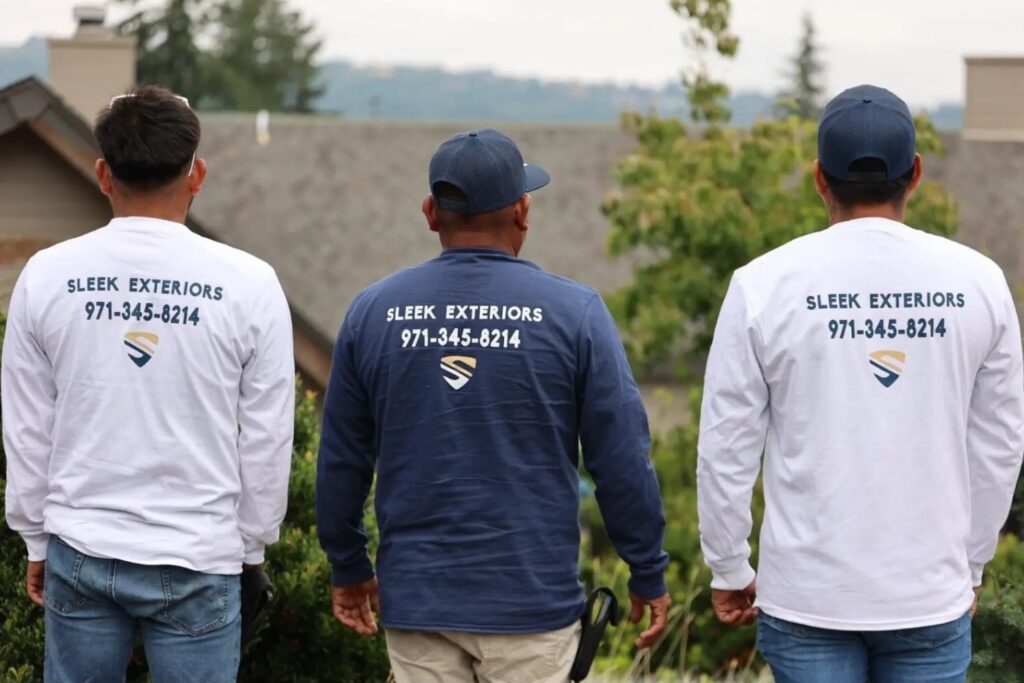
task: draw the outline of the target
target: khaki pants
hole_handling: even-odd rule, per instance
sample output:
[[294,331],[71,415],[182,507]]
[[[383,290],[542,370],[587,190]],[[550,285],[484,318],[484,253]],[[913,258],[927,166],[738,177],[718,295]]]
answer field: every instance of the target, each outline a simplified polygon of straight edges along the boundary
[[534,634],[489,634],[454,632],[430,632],[387,629],[386,634],[389,655],[396,683],[567,683],[579,642],[581,626],[578,622],[560,630]]

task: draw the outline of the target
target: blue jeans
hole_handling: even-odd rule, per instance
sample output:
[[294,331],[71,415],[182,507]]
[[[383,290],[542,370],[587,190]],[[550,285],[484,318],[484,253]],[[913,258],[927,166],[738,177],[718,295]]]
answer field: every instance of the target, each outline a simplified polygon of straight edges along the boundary
[[971,621],[969,613],[949,623],[919,628],[884,631],[841,631],[817,628],[793,623],[770,616],[761,611],[758,620],[758,647],[770,666],[776,683],[927,683],[964,683],[971,656]]
[[145,566],[119,561],[94,558],[81,553],[52,536],[49,546],[44,585],[46,649],[44,672],[45,683],[123,683],[140,628],[153,683],[234,683],[240,659],[240,589],[238,576],[205,574],[173,566]]

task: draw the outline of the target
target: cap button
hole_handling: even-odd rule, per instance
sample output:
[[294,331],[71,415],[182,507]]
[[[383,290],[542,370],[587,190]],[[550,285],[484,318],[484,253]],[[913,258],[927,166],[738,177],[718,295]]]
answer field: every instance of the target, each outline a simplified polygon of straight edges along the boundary
[[469,132],[469,137],[475,138],[476,136],[477,138],[477,133],[473,132],[471,132],[470,134]]
[[869,98],[863,98],[863,103],[871,103],[873,99]]

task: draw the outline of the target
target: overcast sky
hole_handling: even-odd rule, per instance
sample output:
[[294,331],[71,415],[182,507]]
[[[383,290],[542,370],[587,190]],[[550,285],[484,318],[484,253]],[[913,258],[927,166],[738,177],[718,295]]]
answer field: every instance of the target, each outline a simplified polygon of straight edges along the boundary
[[[683,24],[668,8],[668,0],[289,0],[314,21],[325,43],[323,58],[342,58],[365,64],[438,65],[454,69],[491,69],[503,74],[560,80],[605,81],[659,85],[675,79],[687,56],[680,39]],[[830,93],[864,81],[889,87],[918,107],[963,98],[963,55],[1024,54],[1024,0],[733,0],[733,28],[741,39],[739,57],[719,70],[735,90],[777,91],[786,60],[795,48],[802,11],[813,13],[828,69],[827,82]],[[32,35],[67,35],[72,31],[71,8],[82,0],[0,0],[0,44],[19,44]]]

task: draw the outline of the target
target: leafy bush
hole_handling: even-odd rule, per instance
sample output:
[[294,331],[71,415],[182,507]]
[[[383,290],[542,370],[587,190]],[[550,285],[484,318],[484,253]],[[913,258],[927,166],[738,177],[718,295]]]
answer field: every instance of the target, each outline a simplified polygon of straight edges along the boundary
[[[666,435],[655,436],[651,454],[659,477],[667,522],[664,547],[672,559],[666,576],[673,602],[668,631],[662,641],[648,653],[635,654],[633,642],[640,629],[630,625],[620,628],[603,645],[596,671],[634,676],[642,671],[725,675],[760,668],[761,662],[755,656],[755,627],[731,628],[719,624],[710,605],[710,572],[704,564],[700,549],[696,493],[696,462],[699,427],[695,419]],[[584,521],[592,531],[592,549],[585,552],[584,579],[588,585],[610,585],[621,599],[627,596],[628,569],[615,555],[606,535],[596,503],[591,499],[584,505]],[[759,486],[754,497],[755,528],[751,541],[756,556],[756,543],[763,505]],[[690,395],[689,413],[693,416],[699,412],[702,391],[695,388]]]
[[1008,534],[1001,540],[996,556],[986,569],[986,576],[978,611],[975,616],[973,627],[974,654],[970,678],[973,683],[1015,683],[1024,681],[1024,546],[1016,536]]
[[[267,550],[267,570],[275,585],[276,598],[269,622],[243,656],[239,677],[241,683],[312,683],[322,681],[345,683],[385,680],[389,669],[383,637],[363,638],[342,627],[332,617],[330,599],[330,568],[316,538],[314,501],[315,489],[315,455],[319,440],[319,416],[315,395],[301,391],[297,391],[295,441],[288,513],[279,542]],[[0,680],[13,683],[36,683],[42,680],[43,645],[43,611],[30,602],[23,589],[26,565],[24,541],[3,523],[0,530]],[[130,666],[128,680],[135,683],[149,680],[140,648]],[[0,476],[5,472],[5,460],[0,446]],[[2,344],[4,318],[0,312],[0,340]],[[0,477],[0,503],[2,507],[4,481]]]
[[[288,513],[280,541],[267,550],[267,570],[274,583],[276,597],[268,626],[248,649],[243,659],[239,679],[242,683],[312,683],[322,681],[352,682],[382,681],[387,678],[389,667],[383,635],[365,639],[342,627],[332,616],[330,597],[330,568],[317,540],[315,521],[315,456],[319,442],[319,412],[314,393],[299,391],[296,404],[295,451],[291,476]],[[372,538],[376,539],[376,528],[371,517],[366,522]]]
[[[22,539],[7,528],[4,522],[0,526],[0,679],[18,683],[42,680],[43,636],[42,612],[28,599],[24,589],[26,572],[26,552]],[[0,442],[0,508],[3,504],[5,488],[6,459]],[[3,341],[6,323],[6,315],[0,311],[0,346]]]

